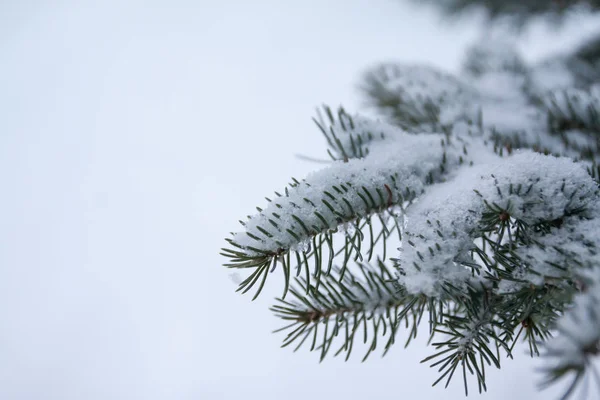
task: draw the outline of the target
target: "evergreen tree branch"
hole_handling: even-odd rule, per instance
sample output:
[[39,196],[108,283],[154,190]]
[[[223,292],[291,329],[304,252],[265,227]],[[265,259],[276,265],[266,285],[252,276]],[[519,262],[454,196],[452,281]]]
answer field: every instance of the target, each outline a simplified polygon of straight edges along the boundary
[[371,69],[364,74],[362,89],[369,104],[373,106],[391,122],[409,131],[416,132],[438,132],[443,131],[445,115],[441,114],[449,107],[458,108],[464,107],[469,98],[476,96],[476,92],[450,75],[426,66],[408,66],[386,63]]
[[578,385],[590,375],[596,379],[596,384],[600,386],[600,379],[593,363],[600,353],[600,312],[598,306],[600,299],[600,263],[596,262],[595,267],[583,271],[580,276],[581,291],[576,295],[572,305],[558,321],[556,328],[557,336],[545,342],[543,356],[547,361],[547,366],[543,368],[546,378],[541,386],[545,387],[569,376],[573,377],[562,398],[563,400],[573,395]]
[[[438,181],[451,169],[463,162],[461,151],[455,146],[446,142],[442,135],[416,136],[405,133],[396,128],[394,140],[401,146],[393,151],[382,145],[374,147],[368,158],[339,161],[301,181],[294,181],[285,191],[285,195],[280,195],[271,201],[265,209],[258,209],[259,213],[242,223],[246,230],[227,240],[231,247],[223,249],[223,254],[231,260],[226,266],[253,270],[249,277],[240,284],[239,291],[246,292],[257,284],[256,296],[261,291],[269,273],[280,263],[284,271],[285,289],[289,285],[292,263],[296,262],[297,274],[304,268],[309,277],[310,258],[314,260],[314,275],[319,278],[326,262],[328,272],[331,268],[334,256],[343,253],[343,268],[353,258],[363,260],[361,249],[366,248],[369,260],[378,239],[392,236],[386,233],[397,227],[405,206],[425,190],[425,186]],[[346,230],[340,251],[334,248],[334,233]],[[373,232],[373,223],[376,219],[383,222],[378,232]],[[324,246],[328,252],[327,258],[322,255]]]
[[350,356],[356,339],[368,346],[363,362],[378,345],[380,338],[387,339],[384,345],[384,355],[394,343],[397,331],[402,320],[416,319],[414,307],[418,300],[404,293],[393,285],[394,277],[390,270],[380,260],[375,265],[360,262],[354,270],[342,271],[340,267],[335,267],[330,275],[324,276],[320,286],[312,285],[304,278],[296,279],[296,286],[290,290],[294,300],[287,301],[280,298],[272,309],[276,316],[291,323],[275,332],[285,331],[287,334],[282,347],[296,344],[295,351],[304,345],[310,345],[310,351],[319,351],[321,362],[331,349],[334,342],[341,342],[341,346],[336,347],[334,355],[346,353],[346,361]]
[[[585,169],[566,158],[558,159],[525,152],[503,160],[494,165],[480,167],[476,170],[463,170],[457,179],[477,183],[471,187],[473,191],[470,195],[461,187],[449,183],[435,185],[428,194],[427,199],[416,204],[407,214],[407,219],[413,222],[406,232],[407,246],[397,260],[404,274],[399,281],[412,293],[423,293],[429,296],[443,295],[440,284],[449,283],[456,287],[466,289],[483,280],[489,280],[489,272],[512,276],[522,269],[527,253],[524,249],[537,248],[545,244],[541,237],[541,231],[568,219],[570,231],[565,227],[567,238],[558,242],[559,232],[553,232],[553,251],[578,255],[574,259],[589,264],[594,256],[593,252],[585,252],[578,248],[571,251],[559,248],[560,244],[571,245],[574,235],[585,235],[586,221],[580,221],[578,214],[597,198],[598,186],[588,175]],[[544,276],[558,273],[564,267],[555,262],[556,266],[549,264],[527,273]],[[494,259],[489,259],[485,245],[493,252]],[[527,279],[532,283],[537,283],[538,279],[534,276]],[[476,242],[480,242],[479,250],[475,250]]]
[[594,75],[576,72],[570,59],[555,60],[531,67],[509,45],[486,42],[469,50],[460,79],[427,67],[383,65],[367,72],[363,88],[368,100],[393,126],[325,107],[314,120],[327,142],[332,165],[290,185],[243,224],[245,231],[233,234],[222,254],[229,258],[226,267],[246,269],[250,273],[237,290],[246,292],[255,287],[257,297],[271,272],[283,269],[284,293],[272,309],[286,324],[283,346],[307,347],[320,353],[321,361],[329,354],[348,356],[361,340],[366,347],[365,359],[379,346],[387,354],[401,328],[408,331],[406,346],[416,336],[420,323],[427,320],[434,354],[424,359],[441,373],[436,383],[450,381],[460,369],[467,394],[469,376],[474,375],[480,392],[487,390],[485,367],[500,367],[500,352],[511,358],[517,342],[525,341],[532,357],[541,354],[551,362],[545,372],[548,385],[570,374],[574,377],[566,398],[594,371],[590,360],[599,351],[598,304],[600,241],[599,147],[598,88],[583,82]]
[[[313,118],[313,120],[326,139],[329,147],[328,153],[333,160],[341,160],[347,163],[350,159],[363,158],[369,154],[369,147],[375,142],[381,142],[391,137],[392,139],[400,133],[397,128],[392,126],[368,119],[357,115],[353,117],[346,112],[343,107],[339,107],[336,115],[332,112],[331,108],[326,105],[322,107],[322,112],[317,108],[317,118]],[[326,115],[327,122],[323,116],[323,113]]]

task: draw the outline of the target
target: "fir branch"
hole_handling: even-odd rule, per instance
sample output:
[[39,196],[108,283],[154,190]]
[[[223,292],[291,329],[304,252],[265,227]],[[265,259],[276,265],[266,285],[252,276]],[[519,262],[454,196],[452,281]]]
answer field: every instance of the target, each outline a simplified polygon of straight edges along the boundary
[[334,342],[341,342],[340,346],[333,350],[335,355],[346,353],[346,361],[350,356],[356,339],[366,344],[370,340],[363,362],[378,345],[378,339],[387,337],[384,347],[386,353],[394,342],[401,319],[408,318],[415,302],[393,286],[394,277],[381,260],[376,266],[365,263],[358,263],[356,272],[349,270],[344,273],[341,268],[335,267],[330,275],[324,276],[320,286],[311,285],[305,278],[296,279],[296,284],[290,291],[294,299],[289,301],[280,298],[272,309],[277,317],[290,323],[275,332],[287,332],[282,347],[295,344],[295,351],[304,345],[310,345],[310,351],[319,351],[321,362],[332,348]]
[[[374,149],[367,159],[353,159],[346,162],[339,162],[301,181],[297,181],[285,190],[285,194],[272,200],[267,207],[244,223],[245,232],[235,234],[228,241],[231,247],[223,249],[223,254],[231,260],[226,266],[233,268],[250,268],[255,270],[240,286],[240,291],[245,292],[257,284],[259,293],[266,280],[269,270],[275,270],[280,263],[285,273],[285,288],[289,283],[289,279],[294,261],[299,275],[301,268],[306,271],[305,276],[309,277],[310,260],[314,259],[314,276],[320,276],[325,262],[329,271],[335,256],[343,257],[343,268],[353,259],[371,258],[376,244],[381,240],[384,244],[394,230],[400,232],[399,224],[405,207],[416,197],[422,193],[426,185],[439,181],[451,168],[459,165],[460,150],[448,144],[438,134],[425,137],[411,135],[398,131],[396,140],[401,140],[400,149],[391,152],[388,148],[380,146]],[[334,233],[346,231],[341,249],[334,248]],[[378,232],[373,232],[373,223],[376,219],[382,222]],[[328,249],[327,257],[322,256],[324,245]]]
[[[445,387],[448,386],[457,369],[462,370],[465,395],[468,395],[468,375],[475,375],[478,383],[479,392],[487,391],[485,380],[485,365],[500,368],[500,358],[499,349],[500,343],[507,350],[506,345],[496,333],[498,329],[502,329],[501,325],[494,319],[494,305],[490,304],[487,294],[480,292],[471,291],[467,297],[460,303],[464,305],[464,315],[445,315],[443,321],[436,329],[436,333],[446,336],[444,341],[432,343],[437,352],[421,361],[422,363],[432,361],[431,367],[439,367],[440,377],[434,382],[433,386],[446,379]],[[495,346],[490,347],[491,340]]]
[[276,316],[289,323],[274,332],[288,332],[281,347],[285,347],[295,344],[294,352],[303,346],[308,347],[310,351],[319,351],[321,362],[330,351],[335,341],[339,346],[333,351],[334,357],[345,353],[345,360],[349,359],[357,340],[359,345],[366,346],[366,351],[362,359],[363,363],[375,349],[382,346],[384,356],[396,342],[396,336],[400,329],[408,331],[405,347],[417,336],[418,327],[426,314],[428,315],[430,335],[433,335],[437,325],[450,309],[447,303],[420,295],[416,296],[409,294],[397,283],[395,274],[379,259],[375,264],[359,263],[352,269],[345,272],[339,267],[335,267],[330,275],[325,276],[320,286],[313,286],[303,278],[299,278],[291,291],[294,300],[277,299],[277,304],[271,308]]
[[390,121],[406,130],[420,132],[425,131],[434,132],[443,130],[442,110],[447,107],[462,108],[472,97],[477,96],[473,90],[452,76],[425,66],[406,66],[388,63],[372,68],[364,75],[362,89],[369,103],[380,111]]
[[[393,138],[399,133],[397,128],[383,123],[374,121],[357,115],[351,116],[345,111],[343,107],[339,107],[335,115],[329,106],[324,105],[321,110],[317,109],[317,117],[312,119],[326,139],[329,147],[328,153],[333,160],[342,160],[347,163],[349,159],[364,158],[369,154],[369,148],[372,143],[382,141],[389,137]],[[324,113],[327,118],[327,123],[323,115]]]
[[598,307],[599,302],[600,264],[596,263],[595,267],[582,273],[579,278],[584,282],[581,293],[577,294],[572,305],[558,321],[556,325],[557,336],[545,342],[543,356],[549,365],[543,368],[546,378],[541,387],[545,387],[566,377],[572,376],[572,380],[562,398],[565,399],[573,395],[578,385],[585,380],[586,376],[591,375],[596,378],[596,384],[600,386],[600,380],[593,364],[593,360],[598,358],[600,351],[600,313]]
[[561,137],[565,147],[577,151],[582,159],[588,159],[594,161],[600,160],[600,86],[596,85],[588,91],[573,89],[568,89],[549,93],[544,100],[547,109],[550,132]]
[[[532,357],[543,351],[551,363],[545,373],[549,384],[571,374],[575,377],[566,397],[592,372],[590,360],[598,352],[597,299],[600,249],[600,201],[597,160],[599,147],[598,88],[576,89],[582,75],[573,71],[571,59],[530,68],[511,47],[487,42],[470,51],[462,73],[470,84],[430,68],[385,64],[368,72],[363,88],[372,105],[399,128],[324,107],[314,120],[328,142],[331,166],[293,183],[242,224],[245,231],[233,234],[222,254],[229,258],[227,267],[245,269],[249,274],[237,290],[260,293],[272,271],[283,269],[283,295],[272,309],[286,323],[284,346],[306,347],[319,352],[321,361],[329,354],[349,356],[360,341],[366,348],[365,360],[378,346],[386,353],[395,342],[399,328],[407,330],[406,346],[414,339],[423,320],[429,323],[429,340],[437,351],[423,361],[431,361],[447,384],[460,368],[467,393],[469,375],[476,376],[479,392],[486,390],[485,367],[499,366],[501,351],[511,358],[517,342],[525,341]],[[589,160],[580,163],[550,154]],[[387,260],[393,261],[393,271],[384,266]]]

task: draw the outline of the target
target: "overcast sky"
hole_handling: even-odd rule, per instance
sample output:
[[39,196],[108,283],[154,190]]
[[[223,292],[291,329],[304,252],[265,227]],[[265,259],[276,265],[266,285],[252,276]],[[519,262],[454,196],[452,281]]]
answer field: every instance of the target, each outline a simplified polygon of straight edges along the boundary
[[[323,102],[357,111],[362,108],[356,89],[360,72],[377,61],[425,62],[452,71],[457,69],[463,47],[482,33],[469,19],[449,25],[431,11],[388,0],[286,1],[164,1],[32,2],[0,0],[0,385],[0,399],[270,399],[418,399],[464,398],[460,378],[447,389],[429,387],[438,375],[418,361],[432,352],[419,342],[404,351],[399,345],[384,359],[375,356],[366,363],[330,359],[319,365],[315,354],[279,349],[281,337],[269,333],[279,325],[267,309],[281,281],[273,278],[265,296],[254,302],[233,292],[236,286],[218,253],[228,232],[238,229],[237,222],[293,176],[300,177],[321,165],[298,160],[295,153],[325,158],[324,142],[310,120],[315,106]],[[538,393],[534,384],[540,379],[524,354],[518,354],[519,361],[506,362],[502,371],[490,373],[486,399],[542,399],[550,392]],[[539,27],[522,44],[530,58],[539,57],[555,46],[564,49],[595,26],[589,17],[568,24],[560,37]]]

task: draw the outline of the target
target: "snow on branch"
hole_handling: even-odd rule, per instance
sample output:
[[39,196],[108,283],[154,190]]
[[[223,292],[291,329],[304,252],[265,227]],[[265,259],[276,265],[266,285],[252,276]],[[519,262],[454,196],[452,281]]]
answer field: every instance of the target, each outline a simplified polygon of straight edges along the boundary
[[598,184],[600,149],[600,87],[576,84],[583,75],[564,59],[529,67],[510,45],[486,40],[470,50],[460,78],[425,66],[380,65],[366,73],[363,88],[368,100],[392,125],[324,107],[314,120],[325,137],[332,163],[326,168],[294,181],[245,221],[240,221],[244,229],[231,235],[222,254],[229,259],[226,267],[244,269],[250,273],[237,290],[245,293],[254,287],[256,299],[271,272],[282,269],[285,289],[273,311],[286,322],[284,346],[308,344],[325,358],[336,341],[340,344],[334,354],[350,353],[360,330],[369,355],[377,347],[378,339],[385,337],[384,353],[389,350],[401,325],[409,329],[407,343],[415,337],[422,318],[429,321],[430,342],[437,352],[426,358],[448,384],[457,369],[461,368],[467,393],[467,375],[476,375],[479,391],[486,390],[484,369],[488,366],[500,367],[500,349],[510,357],[519,338],[527,341],[531,356],[539,355],[539,344],[552,336],[554,325],[559,335],[546,346],[546,356],[552,361],[547,371],[550,384],[570,372],[576,373],[571,390],[589,369],[591,357],[600,351],[600,297],[600,197]]
[[313,120],[325,137],[329,146],[328,152],[333,160],[342,160],[346,162],[350,159],[366,157],[369,153],[369,147],[375,142],[379,142],[392,138],[403,132],[398,128],[382,122],[359,116],[361,115],[350,116],[341,106],[335,115],[328,106],[323,106],[323,111],[327,117],[327,123],[319,109],[317,111],[317,118]]
[[599,357],[600,351],[600,267],[597,262],[594,268],[584,270],[579,273],[581,281],[582,292],[576,294],[572,304],[558,321],[556,328],[557,335],[546,342],[544,346],[545,351],[543,355],[547,363],[543,369],[546,374],[546,381],[542,384],[546,386],[570,375],[572,379],[563,398],[569,397],[587,373],[598,375],[592,362]]
[[[526,227],[535,227],[546,221],[556,221],[557,225],[563,224],[563,219],[585,210],[596,198],[598,190],[596,183],[590,178],[584,167],[567,158],[556,158],[529,152],[524,152],[491,165],[482,165],[472,169],[463,169],[452,181],[434,186],[422,200],[412,206],[407,214],[408,226],[406,233],[408,246],[404,248],[397,261],[402,271],[400,280],[409,292],[425,294],[431,296],[442,296],[442,284],[450,284],[455,287],[478,287],[474,281],[483,282],[484,275],[481,270],[485,264],[474,258],[475,241],[485,234],[485,217],[488,212],[496,213],[496,223],[505,222],[520,226],[521,232],[513,232],[507,224],[504,239],[514,243],[514,248],[518,248],[517,239],[528,240]],[[547,247],[565,252],[556,245],[573,243],[571,240],[564,240],[554,231],[553,243],[547,243]],[[556,259],[547,262],[562,265],[557,255]],[[586,237],[593,237],[593,233],[585,233]],[[572,230],[564,233],[573,235]]]
[[364,79],[363,90],[369,103],[385,118],[411,132],[442,132],[470,140],[474,136],[479,136],[495,144],[497,153],[510,152],[514,149],[527,148],[548,154],[560,155],[597,162],[600,156],[599,125],[599,90],[597,85],[585,90],[577,89],[572,86],[576,77],[564,61],[556,60],[531,67],[526,65],[518,53],[507,43],[492,39],[473,46],[467,54],[462,76],[455,77],[427,66],[406,66],[387,63],[374,68],[367,72]]
[[596,137],[594,139],[600,138],[600,84],[591,87],[589,91],[585,91],[572,88],[548,93],[544,101],[548,111],[549,122],[552,128],[561,131],[573,129],[586,130],[594,132]]
[[427,66],[408,66],[389,63],[385,63],[366,72],[364,79],[363,90],[369,102],[379,110],[387,118],[403,128],[408,130],[420,132],[425,131],[439,131],[446,120],[442,114],[443,111],[456,110],[461,111],[477,97],[477,92],[454,77],[450,75]]
[[[290,252],[295,254],[298,269],[303,263],[308,275],[308,258],[315,258],[315,275],[320,276],[321,266],[324,261],[318,250],[325,242],[330,249],[327,270],[331,269],[333,258],[333,233],[346,230],[344,268],[350,258],[350,254],[355,251],[355,257],[362,258],[361,250],[362,242],[367,242],[370,258],[376,241],[383,235],[385,240],[387,223],[382,218],[393,219],[399,233],[398,219],[402,214],[403,207],[422,193],[426,185],[439,181],[447,173],[463,162],[464,149],[447,142],[442,135],[414,136],[396,128],[392,138],[383,142],[373,142],[368,157],[335,162],[330,166],[290,185],[283,195],[279,194],[263,209],[243,223],[245,231],[236,233],[228,240],[232,247],[223,251],[232,260],[227,266],[237,268],[254,268],[256,272],[239,286],[244,292],[260,280],[259,292],[270,269],[274,269],[279,260],[282,264],[288,285],[290,273]],[[380,218],[385,230],[379,235],[373,235],[371,223],[373,217]],[[369,241],[362,230],[366,224],[369,230]],[[392,128],[381,125],[388,130]]]

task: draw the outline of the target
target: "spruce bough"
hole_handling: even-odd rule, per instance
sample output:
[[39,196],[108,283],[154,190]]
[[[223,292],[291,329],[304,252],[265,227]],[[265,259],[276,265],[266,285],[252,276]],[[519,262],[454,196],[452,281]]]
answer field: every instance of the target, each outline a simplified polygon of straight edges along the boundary
[[459,375],[467,395],[474,386],[479,392],[486,391],[486,368],[497,368],[514,354],[516,342],[525,341],[531,355],[546,357],[544,375],[547,385],[570,376],[566,397],[585,379],[600,348],[600,197],[597,162],[600,157],[600,86],[580,79],[565,59],[554,59],[530,67],[508,44],[487,42],[468,50],[462,74],[456,77],[428,67],[385,64],[372,69],[364,76],[363,93],[384,120],[374,120],[324,106],[313,120],[326,139],[331,165],[289,185],[242,223],[243,229],[229,237],[222,254],[228,259],[225,266],[248,271],[238,290],[256,298],[273,275],[281,275],[282,293],[271,309],[282,321],[283,345],[317,352],[322,361],[327,355],[350,357],[355,347],[363,349],[363,361],[376,349],[388,353],[401,330],[408,331],[406,345],[423,329],[433,350],[423,361],[440,372],[435,384],[447,385]]

